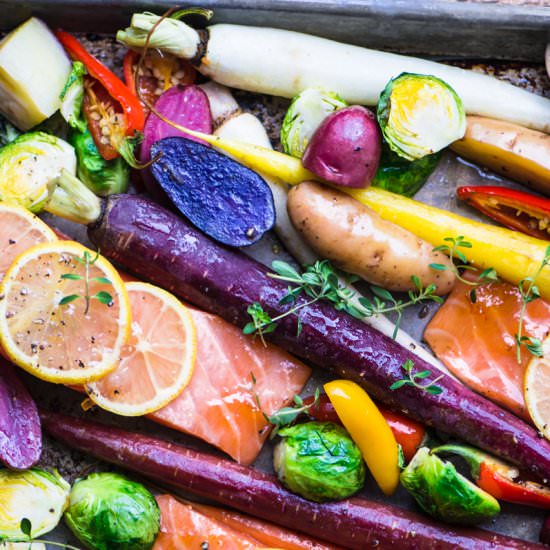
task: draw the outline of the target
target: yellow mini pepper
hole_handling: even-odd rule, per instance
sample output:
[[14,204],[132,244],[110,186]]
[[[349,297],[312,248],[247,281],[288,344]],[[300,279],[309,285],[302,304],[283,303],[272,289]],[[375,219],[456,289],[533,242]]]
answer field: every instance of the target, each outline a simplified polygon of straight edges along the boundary
[[397,488],[399,481],[399,455],[398,446],[392,431],[384,417],[367,393],[357,384],[348,380],[335,380],[324,385],[324,389],[344,426],[360,450],[369,469],[380,488],[387,495],[391,495]]

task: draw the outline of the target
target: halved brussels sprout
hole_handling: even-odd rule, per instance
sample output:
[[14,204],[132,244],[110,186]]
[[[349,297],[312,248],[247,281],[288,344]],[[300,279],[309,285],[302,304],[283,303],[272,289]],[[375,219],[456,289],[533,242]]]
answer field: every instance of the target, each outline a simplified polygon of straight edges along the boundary
[[294,97],[284,118],[281,130],[281,142],[285,153],[301,159],[312,136],[324,119],[334,111],[347,106],[346,102],[335,93],[317,88],[307,88],[298,95]]
[[500,505],[496,499],[478,487],[456,471],[455,467],[452,463],[443,461],[426,447],[421,447],[401,474],[401,482],[418,503],[427,513],[436,518],[449,523],[471,525],[492,518],[500,512]]
[[21,541],[27,537],[21,530],[21,521],[26,518],[30,521],[31,527],[30,537],[36,538],[54,529],[58,524],[69,501],[70,485],[61,477],[57,471],[50,472],[34,468],[24,471],[0,470],[0,539],[16,541]]
[[414,160],[438,152],[451,143],[463,137],[466,129],[466,117],[461,99],[451,87],[440,79],[433,76],[408,73],[403,73],[388,83],[381,95],[377,109],[377,117],[385,139],[392,150],[405,159]]
[[274,451],[274,467],[281,482],[291,491],[307,499],[318,502],[343,499],[355,493],[363,487],[365,476],[365,468],[361,453],[344,428],[329,422],[309,422],[285,428],[277,432],[282,439]]
[[160,511],[152,494],[142,485],[115,473],[95,473],[75,483],[71,492],[69,506],[65,514],[66,523],[77,538],[88,548],[94,550],[149,550],[153,545],[160,528]]
[[77,61],[72,63],[72,69],[68,79],[60,95],[61,102],[60,113],[69,125],[81,132],[86,131],[87,127],[86,122],[81,114],[84,97],[84,76],[88,73],[83,63]]

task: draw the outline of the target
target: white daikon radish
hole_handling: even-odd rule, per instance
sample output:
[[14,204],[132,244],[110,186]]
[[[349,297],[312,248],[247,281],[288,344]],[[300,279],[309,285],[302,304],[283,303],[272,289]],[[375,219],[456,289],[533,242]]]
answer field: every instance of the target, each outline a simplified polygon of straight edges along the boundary
[[61,105],[60,96],[71,70],[71,63],[63,48],[45,24],[34,16],[8,34],[0,43],[0,111],[9,121],[22,130],[30,129],[55,113]]
[[[271,189],[273,195],[276,212],[276,219],[275,230],[281,241],[290,253],[295,258],[303,265],[310,265],[319,259],[292,225],[287,212],[287,195],[288,185],[275,177],[261,173]],[[216,130],[215,134],[228,139],[245,142],[267,148],[272,147],[264,127],[257,117],[249,113],[241,113],[230,118]],[[399,330],[396,337],[396,341],[435,367],[443,371],[448,372],[444,365],[403,330]],[[392,337],[395,327],[394,323],[382,315],[364,318],[364,322],[375,328],[387,336]],[[355,294],[354,303],[361,309],[358,299],[361,295],[354,287],[341,280],[341,284],[346,284]]]
[[[251,91],[291,98],[308,87],[321,87],[335,92],[350,104],[375,105],[382,91],[390,79],[404,72],[432,75],[442,79],[454,89],[461,98],[467,113],[504,120],[550,133],[550,100],[526,91],[490,76],[422,59],[358,47],[296,32],[277,29],[225,24],[214,25],[207,28],[207,33],[198,33],[181,21],[163,20],[153,32],[149,43],[151,47],[171,52],[194,62],[202,73],[225,85]],[[117,32],[117,39],[131,47],[143,47],[148,34],[160,17],[151,14],[134,14],[130,28]]]

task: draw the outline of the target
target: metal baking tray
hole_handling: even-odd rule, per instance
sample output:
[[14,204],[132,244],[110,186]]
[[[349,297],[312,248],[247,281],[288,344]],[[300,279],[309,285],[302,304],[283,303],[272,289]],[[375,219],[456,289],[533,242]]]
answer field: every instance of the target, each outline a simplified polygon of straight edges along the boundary
[[[212,0],[202,4],[215,10],[214,21],[286,28],[315,34],[363,46],[448,59],[465,59],[467,64],[504,78],[538,93],[550,96],[550,83],[542,66],[544,50],[550,38],[550,8],[447,1],[406,0]],[[30,0],[24,3],[0,0],[0,32],[10,29],[34,14],[52,26],[83,33],[81,37],[93,52],[120,73],[123,50],[104,35],[128,24],[131,12],[146,9],[161,13],[170,6],[163,2],[120,0],[94,0],[86,1],[64,0]],[[437,169],[417,196],[419,200],[475,218],[477,214],[454,199],[457,185],[503,182],[512,187],[516,185],[461,161],[449,152],[444,155]],[[70,482],[92,470],[111,470],[111,466],[62,446],[46,438],[41,466],[57,468]],[[543,514],[532,509],[504,504],[501,516],[481,527],[529,540],[537,540]],[[44,383],[21,372],[21,376],[40,405],[58,411],[76,415],[83,414],[80,406],[81,396],[68,389]],[[289,101],[237,91],[236,96],[242,108],[258,115],[267,128],[275,146],[278,146],[278,129]],[[116,417],[98,410],[85,413],[92,418],[212,451],[207,445],[146,420]],[[420,341],[426,323],[436,310],[434,305],[407,310],[402,327]],[[258,244],[246,251],[264,263],[270,263],[275,250],[280,249],[274,236],[269,234]],[[48,221],[77,239],[86,242],[84,228],[47,216]],[[415,503],[401,488],[389,501],[401,507],[415,509]],[[271,469],[271,450],[268,443],[254,466],[265,469]],[[49,539],[76,544],[66,528],[61,524]],[[363,493],[370,498],[383,500],[373,480],[369,478]],[[324,380],[322,373],[316,373],[308,385],[309,391]],[[278,257],[287,255],[282,249]]]

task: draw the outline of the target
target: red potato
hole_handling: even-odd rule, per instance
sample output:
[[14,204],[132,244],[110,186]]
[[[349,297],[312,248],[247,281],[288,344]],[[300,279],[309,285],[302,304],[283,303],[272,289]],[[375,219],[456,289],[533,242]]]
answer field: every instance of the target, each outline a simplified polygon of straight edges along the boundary
[[321,178],[336,185],[347,187],[358,188],[366,187],[375,176],[380,159],[381,149],[381,132],[378,126],[375,115],[369,110],[361,106],[351,106],[336,111],[327,117],[314,133],[304,153],[302,160],[303,166]]
[[[321,257],[328,259],[345,271],[359,276],[372,284],[394,291],[408,291],[417,289],[411,277],[417,276],[425,288],[431,284],[436,286],[436,294],[443,295],[449,293],[456,281],[449,259],[442,252],[433,252],[433,246],[405,229],[381,218],[378,214],[349,195],[314,182],[307,181],[292,188],[288,193],[287,209],[292,223],[312,249]],[[446,265],[448,269],[443,271],[430,268],[431,263]]]

